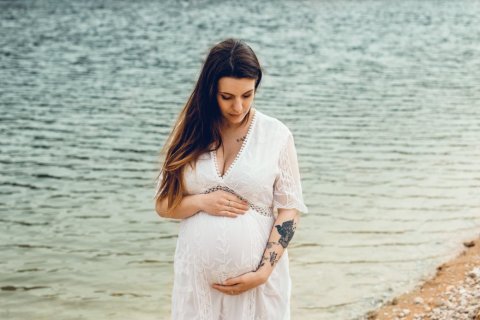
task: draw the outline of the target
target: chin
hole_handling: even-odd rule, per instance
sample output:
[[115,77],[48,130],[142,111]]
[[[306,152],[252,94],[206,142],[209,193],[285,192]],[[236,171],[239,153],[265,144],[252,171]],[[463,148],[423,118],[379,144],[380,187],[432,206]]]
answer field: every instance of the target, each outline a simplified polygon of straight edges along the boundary
[[245,119],[246,115],[243,115],[234,117],[231,118],[233,122],[238,123],[242,122]]
[[245,119],[246,115],[247,114],[243,114],[236,116],[234,116],[229,114],[225,117],[228,122],[232,124],[238,124],[242,122]]

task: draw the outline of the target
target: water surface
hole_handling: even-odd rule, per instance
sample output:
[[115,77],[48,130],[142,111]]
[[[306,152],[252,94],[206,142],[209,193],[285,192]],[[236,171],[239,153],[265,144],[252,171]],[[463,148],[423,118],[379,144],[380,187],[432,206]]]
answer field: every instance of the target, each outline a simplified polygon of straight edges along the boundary
[[289,251],[293,284],[292,319],[356,319],[380,302],[411,287],[459,249],[460,241],[477,233],[480,228],[480,103],[480,1],[248,1],[240,4],[232,1],[24,1],[0,1],[0,246],[0,318],[5,319],[165,319],[169,317],[177,223],[160,219],[153,210],[153,181],[158,162],[158,153],[176,116],[190,94],[209,46],[229,36],[244,38],[255,49],[266,73],[256,97],[256,108],[287,123],[294,134],[300,162],[305,198],[311,214],[303,216]]

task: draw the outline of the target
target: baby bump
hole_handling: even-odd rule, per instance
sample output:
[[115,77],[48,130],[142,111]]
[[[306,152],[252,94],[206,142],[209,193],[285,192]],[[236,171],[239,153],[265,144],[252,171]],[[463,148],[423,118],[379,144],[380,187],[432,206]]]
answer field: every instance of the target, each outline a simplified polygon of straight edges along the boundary
[[190,218],[183,220],[180,228],[178,245],[186,245],[193,249],[192,258],[195,262],[195,271],[204,273],[209,283],[218,283],[224,280],[256,269],[261,258],[273,224],[273,218],[262,216],[250,209],[243,215],[234,218],[213,216],[201,211]]

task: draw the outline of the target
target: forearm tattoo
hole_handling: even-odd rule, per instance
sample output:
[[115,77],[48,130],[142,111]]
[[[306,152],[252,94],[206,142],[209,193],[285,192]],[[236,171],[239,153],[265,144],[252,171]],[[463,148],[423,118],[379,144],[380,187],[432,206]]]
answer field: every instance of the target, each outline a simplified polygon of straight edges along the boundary
[[263,256],[261,261],[258,267],[259,268],[265,265],[265,261],[269,261],[272,267],[279,261],[277,252],[273,251],[270,251],[269,254],[270,255],[269,257]]
[[280,255],[274,249],[267,252],[267,250],[271,249],[275,246],[280,245],[285,249],[293,237],[296,228],[296,224],[292,218],[291,220],[285,221],[280,225],[274,225],[281,237],[278,242],[267,242],[265,251],[261,261],[258,267],[259,268],[265,265],[266,262],[268,261],[272,267],[277,263],[281,255]]
[[278,262],[277,255],[278,254],[274,251],[271,251],[270,254],[270,258],[269,260],[272,267],[273,267],[276,262]]
[[266,249],[270,249],[271,248],[275,245],[279,245],[279,243],[277,242],[267,242]]
[[293,237],[296,228],[296,224],[295,224],[293,219],[281,223],[283,224],[281,225],[282,226],[278,225],[275,226],[281,237],[278,242],[283,246],[281,247],[286,248]]

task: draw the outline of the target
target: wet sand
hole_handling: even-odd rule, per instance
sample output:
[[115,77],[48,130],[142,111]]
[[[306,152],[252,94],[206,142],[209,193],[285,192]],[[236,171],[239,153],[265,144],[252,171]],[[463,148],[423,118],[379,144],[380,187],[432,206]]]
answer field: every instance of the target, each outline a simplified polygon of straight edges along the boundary
[[389,301],[378,309],[371,311],[366,315],[364,319],[373,320],[443,320],[463,319],[468,320],[480,320],[480,237],[463,243],[464,250],[455,258],[437,267],[434,277],[420,284],[416,288]]

